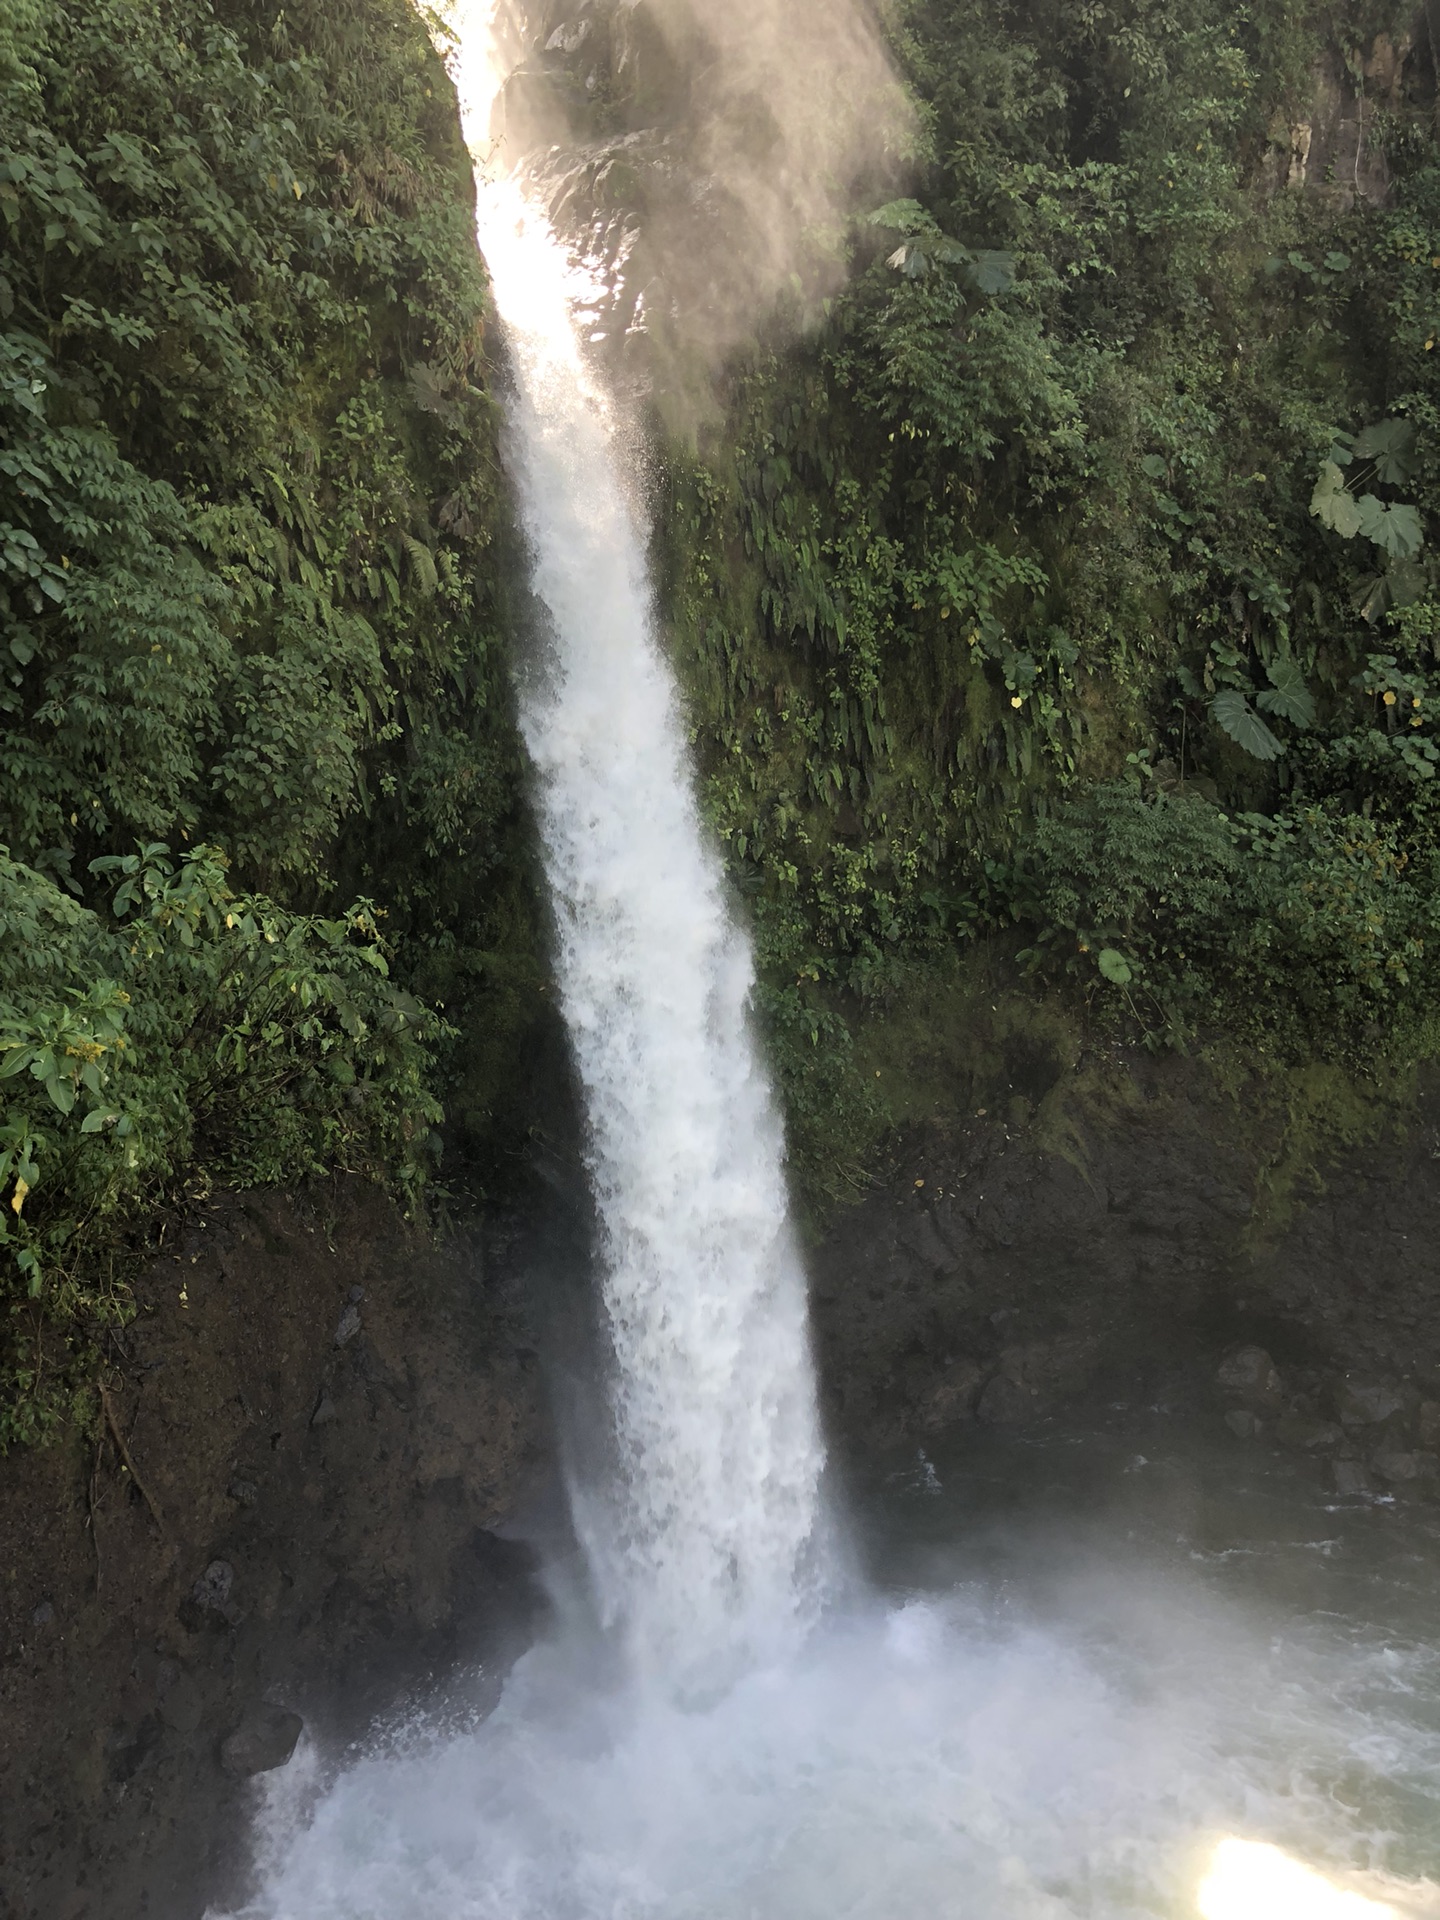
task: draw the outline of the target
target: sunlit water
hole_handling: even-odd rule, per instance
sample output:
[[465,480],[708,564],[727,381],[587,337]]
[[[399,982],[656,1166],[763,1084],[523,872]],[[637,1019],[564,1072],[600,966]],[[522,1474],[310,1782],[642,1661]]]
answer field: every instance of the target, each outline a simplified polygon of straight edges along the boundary
[[[489,1722],[457,1735],[408,1726],[309,1805],[303,1778],[275,1775],[266,1827],[273,1856],[268,1894],[254,1911],[280,1920],[884,1920],[1228,1920],[1349,1920],[1438,1912],[1421,1883],[1440,1869],[1440,1528],[1424,1510],[1330,1501],[1304,1470],[1175,1421],[1116,1418],[1112,1424],[1007,1441],[958,1438],[949,1449],[875,1464],[854,1492],[875,1597],[824,1622],[797,1657],[755,1670],[707,1707],[682,1709],[596,1678],[594,1646],[567,1633],[524,1659]],[[1227,1861],[1215,1851],[1226,1837],[1251,1843]],[[1307,1874],[1277,1883],[1275,1861]]]
[[[1103,1431],[890,1463],[857,1489],[857,1557],[870,1576],[841,1586],[822,1542],[821,1468],[800,1267],[787,1223],[779,1128],[745,1021],[752,971],[693,803],[674,691],[656,642],[623,435],[571,327],[576,276],[541,214],[510,184],[481,179],[479,226],[513,365],[509,453],[544,629],[520,690],[556,920],[557,974],[589,1117],[609,1418],[571,1487],[583,1574],[557,1576],[562,1627],[521,1661],[483,1725],[414,1720],[332,1775],[313,1753],[265,1784],[255,1920],[1171,1920],[1350,1920],[1418,1910],[1440,1815],[1440,1661],[1429,1603],[1440,1561],[1432,1531],[1414,1517],[1335,1510],[1282,1472],[1248,1501],[1225,1478],[1246,1472],[1238,1455],[1197,1462],[1169,1429]],[[495,85],[481,20],[465,26],[462,91],[475,130]]]

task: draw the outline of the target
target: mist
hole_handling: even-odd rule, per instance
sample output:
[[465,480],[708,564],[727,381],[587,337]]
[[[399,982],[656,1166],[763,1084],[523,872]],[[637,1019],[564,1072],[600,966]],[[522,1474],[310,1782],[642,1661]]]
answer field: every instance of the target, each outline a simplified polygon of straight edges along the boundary
[[556,225],[606,287],[605,298],[591,316],[594,339],[649,340],[649,362],[713,362],[759,331],[784,333],[807,325],[847,272],[846,230],[855,213],[893,188],[913,153],[916,120],[871,8],[848,0],[563,0],[543,9],[512,4],[500,32],[514,73],[498,102],[492,132],[505,165],[524,162]]

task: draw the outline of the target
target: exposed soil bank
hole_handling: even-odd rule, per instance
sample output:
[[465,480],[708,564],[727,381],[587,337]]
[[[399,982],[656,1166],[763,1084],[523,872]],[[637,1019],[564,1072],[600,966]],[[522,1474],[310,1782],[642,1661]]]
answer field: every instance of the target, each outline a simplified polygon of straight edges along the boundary
[[1321,1169],[1321,1188],[1279,1209],[1265,1190],[1279,1142],[1241,1103],[1218,1094],[1186,1061],[1141,1058],[1128,1062],[1123,1098],[1063,1123],[1063,1151],[1044,1144],[1046,1128],[1008,1124],[992,1110],[917,1130],[898,1149],[888,1176],[812,1255],[815,1334],[832,1433],[844,1440],[882,1446],[969,1420],[1004,1426],[1046,1417],[1066,1401],[1094,1391],[1130,1391],[1182,1368],[1211,1386],[1215,1417],[1248,1437],[1310,1451],[1351,1491],[1405,1484],[1418,1491],[1440,1485],[1440,1097],[1431,1090],[1404,1135],[1341,1154]]
[[349,1182],[311,1197],[226,1197],[191,1225],[139,1284],[140,1313],[126,1336],[125,1382],[110,1398],[130,1469],[110,1436],[16,1455],[0,1464],[0,1718],[0,1910],[17,1920],[190,1920],[244,1875],[251,1769],[283,1758],[303,1717],[307,1737],[333,1747],[360,1733],[371,1717],[465,1664],[481,1663],[473,1684],[482,1701],[527,1637],[537,1605],[528,1552],[490,1531],[534,1477],[547,1449],[538,1375],[499,1229],[436,1250],[416,1243],[376,1193]]

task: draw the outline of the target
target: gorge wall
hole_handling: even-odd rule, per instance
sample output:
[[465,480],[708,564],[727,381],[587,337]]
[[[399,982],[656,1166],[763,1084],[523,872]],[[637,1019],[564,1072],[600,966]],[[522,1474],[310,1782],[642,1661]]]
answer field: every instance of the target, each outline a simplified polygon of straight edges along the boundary
[[1432,1084],[1407,1125],[1307,1168],[1305,1191],[1279,1203],[1268,1181],[1283,1150],[1283,1117],[1262,1119],[1185,1064],[1129,1060],[1105,1100],[1085,1099],[1057,1151],[1054,1132],[1006,1123],[1004,1099],[904,1135],[888,1173],[812,1256],[814,1315],[832,1428],[845,1449],[925,1444],[925,1435],[968,1424],[1023,1427],[1084,1403],[1166,1397],[1249,1440],[1309,1458],[1331,1491],[1440,1496],[1440,1303],[1434,1283],[1434,1251],[1440,1231],[1440,1106]]

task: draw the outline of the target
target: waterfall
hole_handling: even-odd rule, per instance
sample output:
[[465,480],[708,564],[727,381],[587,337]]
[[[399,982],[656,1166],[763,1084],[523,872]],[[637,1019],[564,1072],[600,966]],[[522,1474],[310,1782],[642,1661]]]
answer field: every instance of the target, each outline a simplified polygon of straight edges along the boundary
[[[1142,1452],[1110,1440],[1101,1469],[1128,1492],[1077,1553],[1064,1528],[1094,1497],[1064,1432],[1011,1449],[1022,1502],[1044,1481],[1057,1511],[1033,1540],[984,1507],[973,1472],[890,1473],[871,1491],[892,1559],[909,1530],[887,1597],[855,1586],[808,1631],[823,1591],[817,1427],[801,1271],[786,1218],[780,1127],[746,1024],[752,965],[696,808],[675,688],[658,644],[623,428],[571,323],[585,280],[515,183],[481,176],[478,219],[513,369],[508,452],[543,620],[519,690],[555,914],[557,976],[585,1099],[609,1357],[606,1471],[576,1479],[575,1512],[603,1616],[626,1655],[618,1674],[571,1618],[520,1658],[488,1718],[421,1708],[327,1775],[322,1747],[267,1780],[256,1830],[259,1882],[245,1920],[898,1920],[1247,1920],[1399,1920],[1426,1855],[1401,1855],[1408,1883],[1381,1871],[1390,1834],[1433,1831],[1440,1776],[1431,1633],[1353,1631],[1343,1616],[1295,1617],[1260,1584],[1229,1597],[1216,1583],[1232,1566],[1201,1523],[1177,1537],[1165,1408]],[[495,72],[484,22],[462,22],[460,76],[471,131],[486,128]],[[1294,1534],[1307,1584],[1347,1524],[1328,1504]],[[1400,1894],[1392,1907],[1351,1888],[1355,1864],[1374,1861],[1367,1886]],[[1377,1536],[1366,1528],[1359,1564],[1375,1579]],[[1404,1589],[1420,1605],[1426,1590],[1407,1559]]]
[[[626,437],[578,338],[572,311],[584,285],[539,206],[479,169],[478,228],[510,354],[509,458],[544,627],[542,656],[521,679],[521,725],[537,777],[538,812],[556,925],[556,962],[562,1005],[584,1093],[611,1371],[615,1469],[605,1490],[576,1486],[575,1510],[605,1614],[623,1626],[634,1661],[662,1678],[706,1678],[780,1642],[803,1619],[813,1586],[820,1460],[803,1277],[787,1214],[781,1129],[746,1019],[753,974],[747,941],[727,907],[720,861],[698,817],[675,686],[657,640],[642,526],[627,482]],[[486,127],[495,74],[486,34],[462,36],[460,85],[473,145]]]

